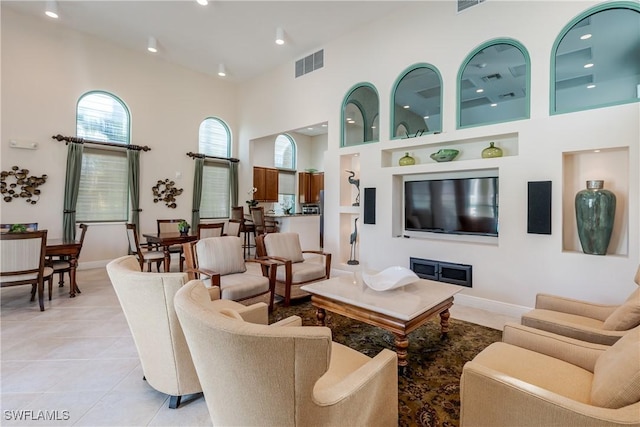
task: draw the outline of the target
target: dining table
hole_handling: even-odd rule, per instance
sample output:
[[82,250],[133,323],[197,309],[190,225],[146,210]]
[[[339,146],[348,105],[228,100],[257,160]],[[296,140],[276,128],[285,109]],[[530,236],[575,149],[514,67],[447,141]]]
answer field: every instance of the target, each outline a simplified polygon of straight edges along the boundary
[[162,246],[164,254],[164,271],[166,272],[170,271],[170,266],[171,258],[170,247],[174,245],[181,245],[193,241],[198,240],[197,234],[191,234],[187,233],[185,234],[178,232],[165,232],[161,233],[148,233],[143,235],[146,239],[147,243]]
[[63,258],[69,261],[70,267],[69,276],[70,274],[70,287],[69,294],[70,298],[74,298],[76,294],[81,292],[77,284],[76,273],[78,258],[82,245],[81,241],[71,240],[66,240],[62,238],[47,238],[46,247],[46,257],[57,256]]

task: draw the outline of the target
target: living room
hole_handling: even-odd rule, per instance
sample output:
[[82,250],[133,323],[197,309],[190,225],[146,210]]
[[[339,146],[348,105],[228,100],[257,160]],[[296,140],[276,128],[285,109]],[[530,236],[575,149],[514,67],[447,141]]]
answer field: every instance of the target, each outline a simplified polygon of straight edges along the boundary
[[[28,205],[19,199],[2,205],[2,223],[37,222],[53,236],[61,236],[67,150],[64,143],[51,140],[52,134],[75,135],[76,103],[82,94],[95,89],[112,93],[124,101],[132,113],[132,143],[151,146],[152,150],[141,155],[141,232],[154,231],[156,218],[192,216],[193,160],[184,153],[197,150],[197,127],[205,117],[220,117],[230,126],[233,136],[232,153],[239,161],[239,201],[252,186],[252,165],[261,165],[252,149],[252,141],[322,122],[328,123],[327,146],[322,163],[325,175],[325,215],[324,250],[335,254],[335,266],[347,269],[353,220],[364,212],[342,197],[351,190],[344,162],[356,167],[361,189],[376,188],[376,224],[359,224],[358,259],[362,268],[380,270],[393,265],[408,266],[411,257],[473,266],[473,284],[456,295],[456,304],[483,309],[497,314],[517,317],[534,306],[536,293],[547,292],[602,303],[619,304],[635,289],[632,279],[640,260],[640,103],[632,102],[559,114],[550,114],[553,46],[565,28],[592,8],[607,4],[599,1],[509,2],[489,0],[459,14],[451,2],[408,2],[392,12],[312,50],[324,49],[324,68],[294,79],[294,58],[267,73],[238,84],[185,68],[139,50],[131,50],[43,19],[19,13],[2,3],[2,171],[15,165],[48,178],[36,205]],[[451,175],[487,169],[497,170],[500,178],[500,228],[498,237],[432,235],[403,237],[401,184],[404,175]],[[509,38],[526,47],[530,61],[530,104],[528,118],[465,128],[457,127],[457,75],[466,57],[486,41]],[[436,66],[442,78],[442,132],[401,140],[391,139],[392,88],[403,70],[418,62]],[[587,179],[600,179],[619,197],[611,252],[604,256],[584,254],[579,246],[572,207],[574,196]],[[363,82],[374,85],[379,96],[379,142],[342,147],[342,104],[350,89]],[[122,223],[91,224],[79,264],[80,270],[98,269],[127,252],[126,234]],[[527,183],[551,181],[551,234],[527,234]],[[463,154],[479,150],[500,137],[512,140],[509,155],[496,159],[465,158],[442,164],[430,163],[427,155],[441,148],[460,148]],[[150,189],[158,179],[173,178],[184,191],[175,210],[153,202]],[[422,163],[402,170],[395,162],[406,151],[417,152]],[[37,150],[10,148],[9,140],[38,142]],[[605,159],[592,158],[594,150],[601,150]]]

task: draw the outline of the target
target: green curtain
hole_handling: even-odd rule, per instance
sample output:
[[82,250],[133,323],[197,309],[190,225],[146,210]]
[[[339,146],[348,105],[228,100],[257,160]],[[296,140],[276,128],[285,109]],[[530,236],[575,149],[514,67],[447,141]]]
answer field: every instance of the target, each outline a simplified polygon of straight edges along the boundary
[[202,187],[203,173],[204,159],[199,157],[195,159],[194,184],[193,190],[192,209],[192,220],[191,224],[194,230],[197,230],[200,219],[200,210],[202,194]]
[[66,169],[66,175],[64,199],[63,226],[63,234],[64,240],[75,240],[75,235],[76,229],[75,225],[76,219],[76,207],[78,196],[82,162],[83,150],[83,144],[79,143],[69,142]]
[[231,206],[238,206],[238,193],[239,189],[238,180],[238,162],[230,162],[230,190]]
[[131,223],[136,225],[136,230],[140,230],[139,219],[140,208],[139,207],[139,198],[140,194],[139,189],[140,160],[140,154],[139,150],[132,149],[128,149],[127,152],[129,189],[132,207],[131,216]]

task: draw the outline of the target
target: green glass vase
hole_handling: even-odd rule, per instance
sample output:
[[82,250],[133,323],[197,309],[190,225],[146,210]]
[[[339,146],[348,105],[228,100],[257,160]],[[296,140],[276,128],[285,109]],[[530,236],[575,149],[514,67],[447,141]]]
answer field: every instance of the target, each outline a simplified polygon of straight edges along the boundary
[[414,158],[410,156],[408,152],[407,151],[403,157],[399,159],[399,165],[402,166],[414,165],[415,164],[415,160]]
[[586,182],[587,188],[578,192],[575,197],[575,208],[578,233],[581,245],[584,253],[598,255],[606,255],[613,228],[616,204],[616,198],[615,194],[608,190],[604,190],[604,181],[600,180],[591,180]]
[[482,158],[491,158],[502,157],[503,153],[502,149],[494,146],[494,142],[490,142],[490,146],[484,149],[483,149],[481,154]]

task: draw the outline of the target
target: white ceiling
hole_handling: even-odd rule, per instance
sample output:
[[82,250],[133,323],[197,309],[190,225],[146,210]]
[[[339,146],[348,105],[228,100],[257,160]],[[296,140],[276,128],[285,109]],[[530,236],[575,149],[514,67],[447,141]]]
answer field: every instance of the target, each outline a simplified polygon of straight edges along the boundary
[[[217,75],[218,65],[223,62],[227,71],[227,79],[238,82],[257,76],[283,64],[290,63],[293,76],[295,61],[324,47],[329,41],[338,38],[363,24],[379,18],[403,6],[404,1],[314,1],[308,0],[286,1],[227,1],[211,0],[207,6],[201,6],[194,0],[162,1],[88,1],[58,0],[59,24],[147,54],[146,48],[149,35],[156,38],[159,50],[158,55],[168,61],[211,75]],[[1,7],[52,20],[44,15],[45,1],[3,1]],[[276,27],[283,27],[286,42],[284,46],[275,45]]]

